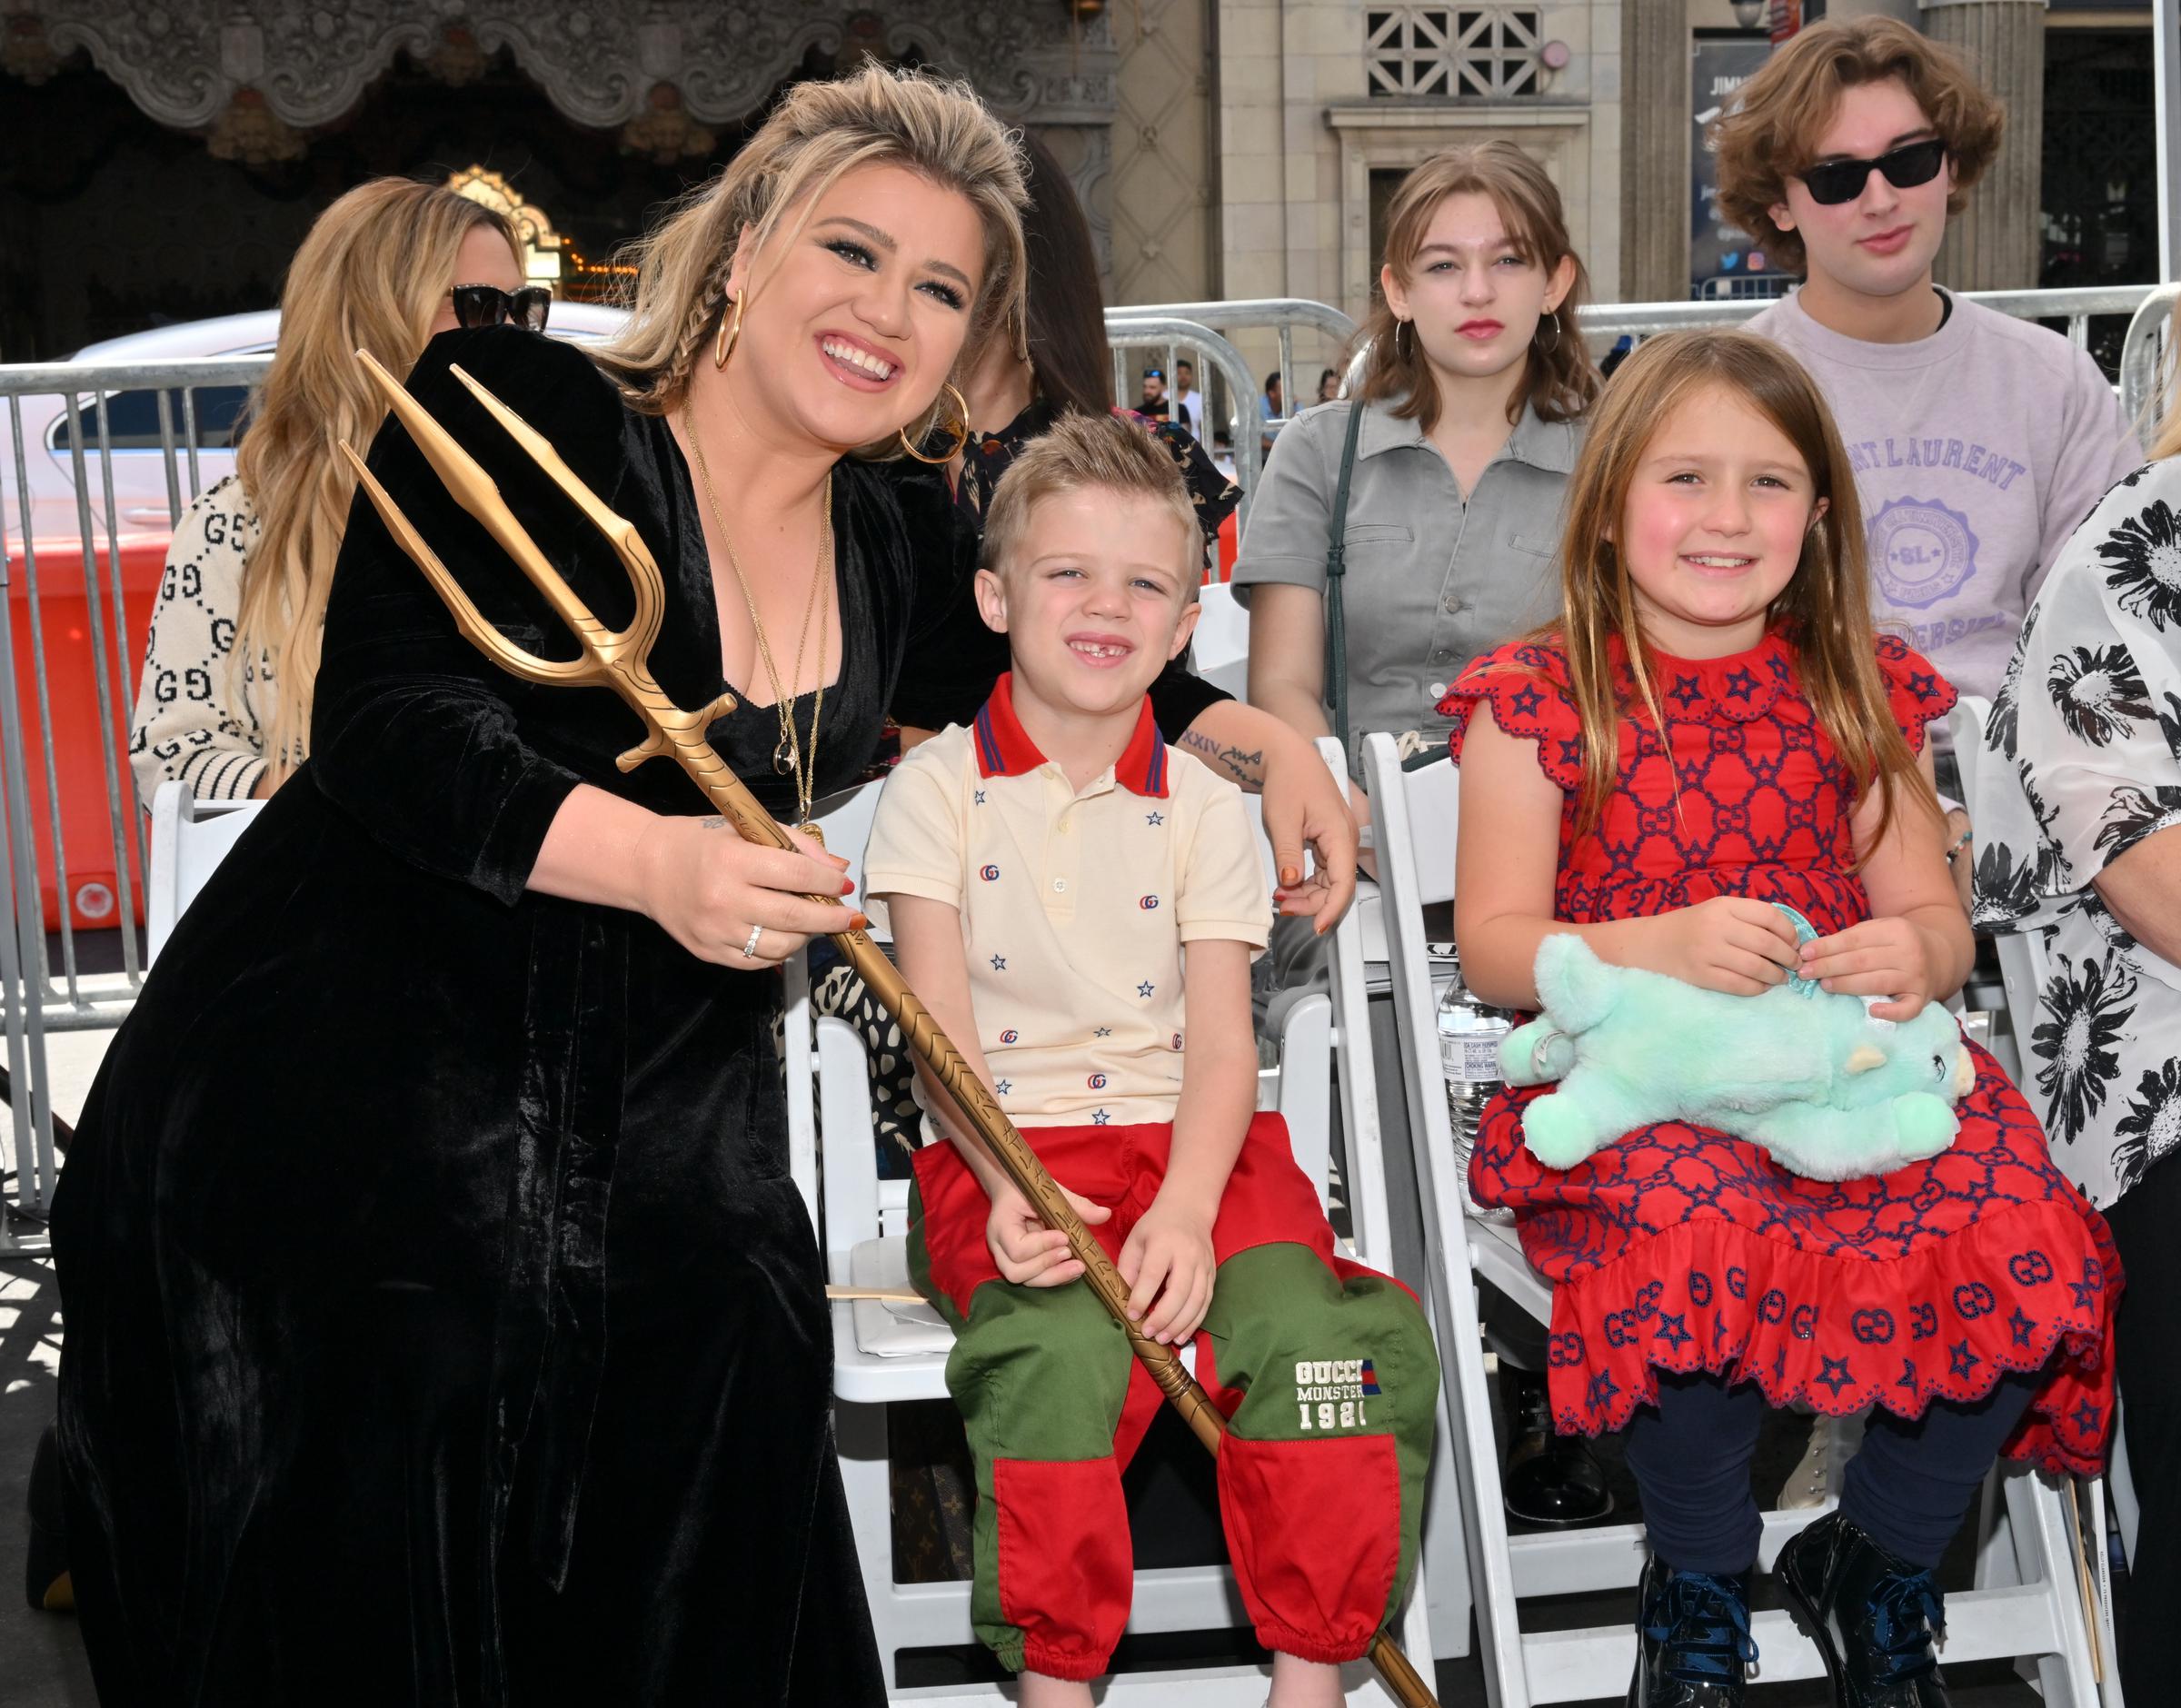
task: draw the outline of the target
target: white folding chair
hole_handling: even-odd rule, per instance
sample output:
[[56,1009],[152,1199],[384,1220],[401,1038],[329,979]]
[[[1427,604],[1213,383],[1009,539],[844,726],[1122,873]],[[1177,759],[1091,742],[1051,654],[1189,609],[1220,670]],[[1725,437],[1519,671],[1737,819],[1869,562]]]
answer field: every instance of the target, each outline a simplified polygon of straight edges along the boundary
[[[951,1336],[929,1307],[868,1299],[833,1303],[835,1416],[840,1458],[868,1598],[893,1700],[989,1707],[1006,1699],[994,1687],[901,1688],[892,1684],[900,1650],[973,1643],[967,1582],[895,1582],[885,1407],[893,1403],[947,1398],[942,1375]],[[792,1158],[820,1230],[832,1284],[901,1289],[908,1285],[905,1227],[907,1183],[877,1178],[867,1054],[853,1028],[836,1018],[810,1019],[807,988],[792,971],[787,1021]],[[1331,1077],[1336,1044],[1332,998],[1320,994],[1293,1005],[1281,1026],[1279,1069],[1264,1087],[1288,1124],[1300,1163],[1325,1197],[1330,1161]],[[1341,1043],[1356,1258],[1391,1272],[1367,1032],[1359,1030]],[[1249,1621],[1227,1567],[1206,1566],[1138,1573],[1128,1629],[1132,1633],[1247,1628]],[[1192,1708],[1260,1708],[1268,1674],[1255,1666],[1119,1674],[1100,1696],[1109,1704],[1185,1703]],[[859,862],[879,786],[870,786],[820,818],[829,848]],[[1400,1632],[1404,1649],[1421,1666],[1429,1652],[1419,1564]],[[1345,1679],[1352,1704],[1392,1702],[1366,1664],[1357,1663]],[[795,1068],[799,1052],[816,1076],[816,1109],[809,1102],[810,1072]],[[1260,853],[1270,874],[1273,855],[1260,835]]]
[[[2124,1708],[2115,1640],[2106,1502],[2109,1492],[2125,1556],[2133,1554],[2139,1514],[2118,1425],[2121,1406],[2117,1394],[2109,1467],[2106,1477],[2080,1479],[2081,1504],[2090,1514],[2092,1567],[2096,1574],[2098,1635],[2102,1650],[2104,1708]],[[1993,933],[2017,1059],[2002,1063],[2021,1086],[2033,1032],[2039,1022],[2039,996],[2048,974],[2048,932],[2041,927],[2027,930]],[[1947,720],[1964,794],[1973,811],[1980,789],[1995,786],[2007,769],[2005,760],[1987,751],[1983,742],[1991,704],[1982,697],[1961,695]],[[1979,1582],[2010,1580],[2017,1573],[2007,1525],[1993,1509],[1992,1492],[1987,1485],[1984,1504],[1985,1543],[1979,1557]]]
[[[1621,1695],[1636,1661],[1633,1616],[1615,1625],[1565,1631],[1524,1631],[1519,1604],[1534,1597],[1634,1588],[1646,1558],[1643,1527],[1633,1523],[1510,1538],[1507,1529],[1478,1313],[1476,1279],[1488,1278],[1540,1323],[1550,1322],[1551,1286],[1528,1266],[1511,1224],[1470,1215],[1465,1183],[1455,1176],[1453,1141],[1435,1048],[1436,1024],[1421,909],[1454,894],[1450,760],[1404,774],[1391,737],[1374,734],[1364,740],[1365,784],[1373,804],[1379,878],[1416,1163],[1448,1402],[1455,1419],[1455,1446],[1488,1696],[1494,1708]],[[2088,1639],[2060,1494],[2035,1474],[2017,1470],[2003,1477],[2019,1583],[1949,1596],[1944,1660],[2038,1656],[2048,1708],[2091,1708],[2096,1700]],[[1819,1676],[1820,1659],[1781,1612],[1762,1612],[1752,1620],[1764,1683]],[[1758,1565],[1768,1572],[1783,1543],[1815,1515],[1806,1511],[1765,1514]]]
[[159,784],[151,805],[152,831],[145,901],[146,936],[145,966],[148,970],[184,910],[265,803],[261,800],[199,800],[180,781],[169,780]]
[[1191,664],[1198,677],[1235,695],[1243,695],[1247,683],[1250,613],[1236,600],[1232,587],[1227,582],[1210,582],[1199,591],[1200,615],[1191,640]]

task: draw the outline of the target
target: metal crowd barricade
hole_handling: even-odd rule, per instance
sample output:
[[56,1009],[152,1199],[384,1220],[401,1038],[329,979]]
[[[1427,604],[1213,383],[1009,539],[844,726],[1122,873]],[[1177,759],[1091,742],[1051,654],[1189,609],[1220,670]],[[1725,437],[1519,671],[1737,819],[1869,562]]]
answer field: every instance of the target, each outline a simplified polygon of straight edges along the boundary
[[[135,919],[146,849],[125,753],[136,673],[124,581],[124,515],[162,511],[169,530],[204,483],[198,429],[199,391],[252,384],[270,360],[267,356],[111,364],[47,364],[0,368],[0,530],[7,548],[0,564],[0,826],[14,896],[0,941],[15,1199],[23,1214],[41,1219],[49,1210],[55,1174],[48,1033],[116,1025],[143,981]],[[90,790],[103,811],[113,885],[71,885],[67,809]],[[79,681],[86,663],[95,712],[90,744],[98,755],[95,780],[65,776],[55,736],[80,710],[55,703],[55,678]],[[90,972],[79,954],[78,902],[95,891],[117,924],[118,968]],[[145,391],[154,395],[158,448],[117,443],[113,419],[115,400]],[[161,461],[149,504],[125,508],[116,496],[116,458],[154,455]],[[81,569],[83,624],[48,634],[56,584]],[[0,1249],[25,1249],[0,1224]],[[43,876],[51,873],[54,917],[48,919]]]
[[[2154,413],[2155,394],[2163,386],[2170,390],[2175,385],[2174,361],[2176,353],[2171,330],[2176,306],[2181,304],[2181,283],[2166,283],[2148,293],[2136,307],[2124,339],[2120,362],[2120,395],[2129,420],[2141,427]],[[2168,407],[2181,407],[2181,395],[2165,399]]]
[[[2088,348],[2088,322],[2096,316],[2133,315],[2123,346],[2118,391],[2129,421],[2140,422],[2154,383],[2164,330],[2181,285],[2126,285],[1961,293],[1961,298],[2021,319],[2066,321],[2066,337],[2078,349]],[[1777,298],[1699,299],[1644,303],[1591,303],[1578,311],[1578,327],[1595,343],[1627,335],[1638,340],[1664,332],[1739,325],[1758,315]],[[1360,343],[1350,353],[1343,391],[1360,380],[1369,344]]]
[[[1237,524],[1246,523],[1249,503],[1261,463],[1261,438],[1266,427],[1246,362],[1229,341],[1209,326],[1193,319],[1131,309],[1107,311],[1106,328],[1115,366],[1117,402],[1132,407],[1134,399],[1125,387],[1128,352],[1142,349],[1165,351],[1165,371],[1170,376],[1182,350],[1194,353],[1201,372],[1220,373],[1233,400],[1228,415],[1237,484],[1240,492]],[[1201,422],[1190,422],[1190,429],[1210,452],[1211,442]],[[1171,421],[1180,396],[1170,388],[1167,416]]]
[[[2065,319],[2068,340],[2078,348],[2087,348],[2087,323],[2092,316],[2132,314],[2155,286],[2127,285],[1961,293],[1963,299],[2021,319]],[[1665,331],[1739,324],[1771,306],[1770,299],[1717,299],[1633,304],[1591,304],[1579,311],[1578,322],[1587,335],[1611,337],[1626,333],[1640,336]]]
[[[1153,304],[1114,311],[1125,314],[1165,315],[1197,321],[1224,333],[1245,330],[1271,330],[1277,332],[1279,349],[1278,372],[1282,376],[1288,413],[1262,420],[1265,433],[1276,433],[1291,417],[1297,404],[1293,340],[1298,327],[1316,333],[1338,350],[1346,348],[1357,333],[1356,322],[1339,310],[1310,299],[1269,298]],[[1246,382],[1252,396],[1258,392],[1253,375]]]

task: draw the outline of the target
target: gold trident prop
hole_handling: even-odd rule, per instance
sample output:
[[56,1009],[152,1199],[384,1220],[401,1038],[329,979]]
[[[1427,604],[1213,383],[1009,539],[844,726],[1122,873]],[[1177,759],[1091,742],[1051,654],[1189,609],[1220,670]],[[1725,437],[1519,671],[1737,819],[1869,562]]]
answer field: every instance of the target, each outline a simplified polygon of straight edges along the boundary
[[[624,773],[653,756],[672,755],[745,841],[793,851],[792,840],[710,745],[704,730],[738,703],[728,692],[695,712],[679,708],[651,675],[648,660],[663,612],[662,576],[634,525],[607,508],[565,463],[553,444],[457,365],[449,370],[605,538],[631,577],[635,611],[624,630],[610,631],[573,592],[502,501],[497,486],[453,437],[367,352],[357,355],[433,470],[461,506],[485,527],[579,640],[582,656],[567,662],[543,660],[508,640],[486,620],[350,445],[341,447],[378,514],[453,613],[459,631],[502,669],[530,682],[610,689],[625,701],[643,723],[646,738],[616,759]],[[1207,1449],[1217,1455],[1227,1422],[1171,1347],[1150,1339],[1128,1316],[1130,1286],[999,1105],[869,934],[861,929],[833,934],[832,940],[901,1029],[910,1047],[954,1100],[1000,1167],[1085,1266],[1084,1282],[1126,1334],[1132,1351]],[[1391,1638],[1380,1630],[1368,1653],[1391,1693],[1407,1708],[1438,1708],[1432,1693]],[[829,907],[839,898],[815,895],[808,899]]]

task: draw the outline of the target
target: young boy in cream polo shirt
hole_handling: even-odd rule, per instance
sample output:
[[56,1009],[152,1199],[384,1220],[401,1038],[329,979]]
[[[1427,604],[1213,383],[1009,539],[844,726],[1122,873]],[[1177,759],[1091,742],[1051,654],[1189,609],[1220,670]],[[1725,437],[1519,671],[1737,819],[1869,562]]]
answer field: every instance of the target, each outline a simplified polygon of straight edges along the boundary
[[[1277,1116],[1258,1114],[1248,967],[1270,925],[1267,882],[1238,789],[1162,741],[1145,694],[1194,627],[1200,541],[1181,479],[1156,441],[1123,420],[1069,414],[1018,459],[994,492],[976,590],[986,621],[1009,636],[1013,666],[969,730],[955,725],[907,755],[886,785],[865,859],[868,894],[888,914],[903,973],[1067,1192],[1132,1286],[1131,1310],[1157,1340],[1198,1343],[1197,1375],[1232,1420],[1218,1467],[1222,1516],[1244,1601],[1274,1664],[1275,1708],[1312,1708],[1341,1701],[1336,1663],[1359,1657],[1397,1607],[1415,1554],[1439,1366],[1420,1313],[1399,1284],[1334,1256],[1331,1232]],[[1081,1267],[990,1161],[949,1098],[925,1079],[926,1128],[946,1136],[916,1153],[911,1239],[911,1274],[958,1334],[947,1382],[964,1415],[979,1481],[972,1612],[980,1637],[1022,1678],[1024,1708],[1087,1703],[1127,1620],[1131,1546],[1120,1476],[1161,1399],[1081,1279]]]

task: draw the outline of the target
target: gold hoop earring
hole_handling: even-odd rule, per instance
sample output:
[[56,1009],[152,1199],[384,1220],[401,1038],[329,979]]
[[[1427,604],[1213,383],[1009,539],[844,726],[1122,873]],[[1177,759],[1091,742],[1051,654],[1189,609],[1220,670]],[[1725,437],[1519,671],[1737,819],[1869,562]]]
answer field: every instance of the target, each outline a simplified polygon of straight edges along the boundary
[[939,456],[927,455],[907,438],[905,427],[896,431],[906,454],[923,463],[933,465],[945,464],[962,451],[971,432],[966,399],[955,386],[950,382],[942,385],[942,390],[951,398],[960,415],[960,421],[953,430],[953,443]]
[[1549,355],[1558,350],[1562,338],[1564,330],[1555,309],[1540,318],[1539,328],[1539,333],[1548,323],[1553,329],[1554,337],[1550,343],[1544,343],[1533,333],[1533,341],[1542,354]]
[[715,369],[722,371],[740,336],[742,314],[742,300],[738,298],[732,301],[732,313],[731,317],[723,314],[715,340],[713,359]]

